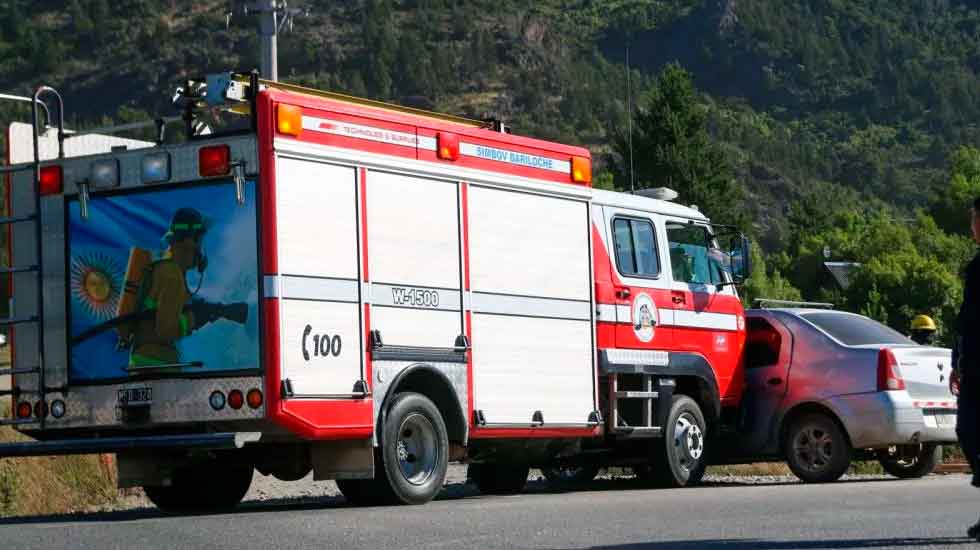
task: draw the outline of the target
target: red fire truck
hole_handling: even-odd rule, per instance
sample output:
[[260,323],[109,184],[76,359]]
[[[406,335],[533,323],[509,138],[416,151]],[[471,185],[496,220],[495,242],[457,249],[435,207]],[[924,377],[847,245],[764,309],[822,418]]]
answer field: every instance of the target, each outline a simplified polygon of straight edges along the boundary
[[[425,503],[441,491],[449,461],[469,463],[469,476],[484,493],[520,492],[532,466],[559,482],[589,479],[603,466],[631,467],[641,477],[677,487],[699,481],[713,436],[739,402],[745,323],[735,286],[745,276],[748,242],[733,228],[714,225],[696,209],[653,198],[591,189],[591,157],[586,149],[512,135],[501,123],[474,121],[261,80],[253,74],[228,73],[186,82],[177,95],[187,136],[179,144],[110,142],[104,150],[71,156],[63,129],[47,129],[35,114],[32,140],[11,139],[11,157],[30,160],[7,168],[12,289],[11,339],[13,416],[5,421],[38,441],[0,445],[0,456],[116,453],[120,486],[142,486],[152,501],[165,510],[233,508],[247,492],[254,470],[286,480],[333,479],[353,503]],[[54,98],[62,109],[56,92],[42,87],[34,98]]]

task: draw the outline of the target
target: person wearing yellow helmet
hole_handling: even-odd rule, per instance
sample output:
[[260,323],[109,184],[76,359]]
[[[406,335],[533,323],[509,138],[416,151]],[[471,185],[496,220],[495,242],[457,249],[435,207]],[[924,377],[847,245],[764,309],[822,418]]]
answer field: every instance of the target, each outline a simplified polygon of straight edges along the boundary
[[923,314],[916,316],[912,319],[910,329],[911,329],[910,338],[917,343],[921,345],[933,345],[936,336],[937,328],[935,323],[932,318]]

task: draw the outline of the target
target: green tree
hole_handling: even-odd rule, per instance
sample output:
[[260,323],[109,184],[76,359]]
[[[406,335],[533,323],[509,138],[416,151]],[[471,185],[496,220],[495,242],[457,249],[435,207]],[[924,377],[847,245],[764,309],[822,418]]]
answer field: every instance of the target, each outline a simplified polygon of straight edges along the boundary
[[954,152],[950,160],[950,169],[951,175],[947,184],[931,207],[931,211],[936,220],[944,230],[950,233],[969,235],[970,231],[968,212],[972,206],[975,199],[980,198],[980,149],[969,146],[963,146]]
[[[695,204],[716,222],[745,226],[746,217],[741,207],[743,188],[735,180],[729,160],[721,147],[710,138],[707,129],[707,111],[700,103],[690,73],[675,63],[667,66],[645,96],[645,106],[636,113],[633,131],[633,151],[635,180],[653,186],[667,186],[677,191],[681,202]],[[615,131],[613,166],[621,182],[627,179],[630,153],[629,136],[620,130],[621,125],[617,123]]]

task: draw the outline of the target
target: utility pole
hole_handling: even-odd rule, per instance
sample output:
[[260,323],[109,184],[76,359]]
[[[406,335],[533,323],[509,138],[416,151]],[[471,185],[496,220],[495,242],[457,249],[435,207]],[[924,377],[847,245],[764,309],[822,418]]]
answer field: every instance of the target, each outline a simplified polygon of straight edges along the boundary
[[260,41],[260,75],[264,78],[274,81],[278,80],[277,45],[278,33],[284,28],[291,29],[296,15],[308,15],[308,10],[296,8],[289,8],[286,0],[256,0],[252,2],[242,2],[233,0],[230,12],[227,15],[227,24],[230,24],[231,17],[235,15],[254,15],[258,17]]

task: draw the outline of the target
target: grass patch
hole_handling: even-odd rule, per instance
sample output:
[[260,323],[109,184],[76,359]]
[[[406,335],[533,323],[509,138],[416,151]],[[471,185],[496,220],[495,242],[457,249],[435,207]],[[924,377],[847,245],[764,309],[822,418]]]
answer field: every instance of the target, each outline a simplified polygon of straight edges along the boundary
[[[23,515],[38,515],[74,512],[112,503],[118,498],[114,465],[97,455],[80,456],[11,458],[0,459],[0,516]],[[26,441],[30,439],[7,427],[1,427],[0,432],[0,442]],[[10,412],[10,401],[3,398],[0,402],[0,410],[3,417],[8,417]]]

